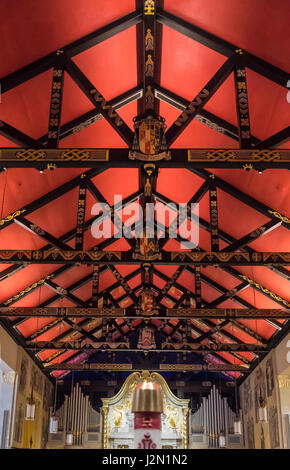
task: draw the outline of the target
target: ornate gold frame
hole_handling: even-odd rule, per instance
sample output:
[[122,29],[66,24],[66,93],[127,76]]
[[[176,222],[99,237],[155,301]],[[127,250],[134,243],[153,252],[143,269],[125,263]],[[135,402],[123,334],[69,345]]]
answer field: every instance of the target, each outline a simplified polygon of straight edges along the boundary
[[101,409],[102,415],[102,449],[109,449],[108,434],[108,417],[109,407],[123,398],[130,392],[135,389],[136,385],[142,381],[146,380],[152,380],[159,384],[164,394],[169,397],[180,406],[182,407],[183,420],[182,421],[182,449],[188,449],[188,414],[189,410],[188,405],[190,400],[186,399],[180,399],[173,394],[164,378],[158,372],[141,371],[143,372],[135,372],[128,376],[118,393],[114,397],[108,398],[102,398],[103,405]]

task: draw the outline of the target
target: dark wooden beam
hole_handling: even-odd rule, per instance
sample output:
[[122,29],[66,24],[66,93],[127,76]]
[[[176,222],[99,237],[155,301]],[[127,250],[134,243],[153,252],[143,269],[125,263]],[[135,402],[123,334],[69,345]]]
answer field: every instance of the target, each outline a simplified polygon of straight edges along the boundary
[[199,112],[229,76],[233,70],[236,60],[236,54],[233,54],[220,68],[187,107],[171,126],[166,133],[166,140],[169,147],[172,145],[177,138],[184,130],[192,120]]
[[[237,51],[241,51],[241,48],[210,33],[164,10],[158,9],[157,12],[157,21],[194,40],[225,56],[229,57]],[[257,73],[265,77],[286,88],[287,88],[287,84],[290,78],[290,74],[283,70],[261,59],[256,56],[245,51],[243,51],[244,55],[245,66]]]
[[[201,109],[194,119],[204,124],[217,132],[222,134],[236,141],[239,141],[239,134],[238,129],[235,125],[204,109]],[[186,99],[161,86],[156,85],[155,90],[155,94],[157,98],[163,101],[177,109],[184,111],[191,102]],[[252,137],[253,143],[257,144],[261,141],[255,137]],[[263,148],[267,148],[265,145]]]
[[93,308],[97,308],[98,304],[99,296],[99,275],[100,267],[99,265],[95,265],[93,266],[92,285],[92,298],[91,305]]
[[198,308],[185,307],[175,308],[167,308],[160,306],[157,313],[149,317],[137,314],[135,307],[124,308],[114,307],[104,307],[100,308],[86,307],[0,307],[0,318],[13,317],[21,317],[25,318],[36,317],[55,317],[60,319],[71,318],[116,318],[133,319],[137,318],[144,319],[156,318],[161,319],[195,319],[193,318],[204,319],[214,318],[221,319],[286,319],[290,318],[290,308],[286,309],[264,309],[250,308],[246,309],[238,308],[214,308],[210,307]]
[[[73,134],[77,133],[96,122],[103,119],[103,117],[95,108],[91,110],[72,120],[61,126],[60,131],[60,140],[64,139]],[[141,85],[139,85],[127,91],[107,102],[115,110],[119,109],[136,100],[139,100],[143,95],[143,91]],[[48,140],[48,136],[47,134],[39,138],[39,142],[44,145],[46,145]]]
[[222,251],[235,251],[240,249],[251,243],[259,238],[260,238],[271,231],[279,227],[282,223],[282,221],[270,220],[272,221],[270,221],[237,240],[237,241],[230,244]]
[[211,175],[209,182],[209,203],[210,223],[210,227],[211,247],[211,251],[219,251],[219,240],[218,217],[218,211],[217,190],[214,175]]
[[241,55],[239,60],[234,68],[235,93],[236,97],[236,103],[238,123],[239,135],[239,140],[240,148],[251,148],[252,141],[251,140],[250,115],[249,110],[249,104],[247,87],[246,70],[241,59],[244,55]]
[[[91,265],[98,264],[140,264],[141,261],[132,256],[132,251],[105,251],[51,250],[42,251],[38,250],[0,250],[0,263],[7,264],[21,264],[25,263],[38,264],[87,264]],[[160,255],[159,259],[154,259],[154,264],[158,264],[184,266],[190,265],[217,266],[245,266],[290,265],[290,252],[256,252],[252,254],[244,252],[209,252],[205,251],[193,252],[183,252],[177,251],[173,252],[163,251]],[[148,262],[152,261],[149,256],[142,260]]]
[[195,288],[195,298],[196,308],[199,309],[201,308],[202,304],[201,282],[201,273],[200,266],[195,266],[194,269]]
[[77,215],[76,232],[75,245],[75,249],[78,250],[82,250],[84,247],[84,239],[85,225],[86,203],[86,198],[87,186],[85,176],[84,177],[81,181],[79,188],[78,200]]
[[48,133],[48,137],[47,148],[57,148],[58,146],[60,134],[61,117],[63,96],[64,80],[64,68],[61,64],[54,67],[53,72],[52,84],[49,115]]
[[[108,149],[86,148],[39,149],[15,148],[1,148],[0,159],[0,168],[36,168],[44,171],[49,163],[54,168],[83,168],[88,167],[94,169],[98,168],[103,170],[111,168],[141,168],[145,163],[136,159],[132,160],[128,158],[128,149]],[[290,169],[290,149],[280,149],[276,150],[262,149],[171,149],[171,160],[162,160],[158,162],[158,167],[163,168],[170,168],[174,165],[175,168],[187,168],[191,170],[210,168],[219,168],[240,169],[261,171],[268,168],[277,169]]]
[[[282,225],[289,230],[290,228],[290,219],[276,210],[271,208],[252,197],[240,190],[236,188],[229,183],[223,180],[217,176],[215,176],[215,179],[217,187],[239,200],[262,214],[267,217],[277,221],[282,221]],[[192,169],[190,171],[204,179],[208,179],[211,173],[204,169]]]
[[71,250],[70,246],[63,242],[62,240],[55,237],[42,228],[32,222],[23,216],[17,216],[14,220],[15,223],[31,233],[41,238],[47,242],[51,246],[57,249],[64,250]]
[[255,148],[259,149],[263,149],[270,148],[281,145],[286,142],[290,141],[290,126],[287,126],[287,127],[271,136],[270,137],[255,145]]
[[[15,218],[23,214],[25,217],[31,213],[70,191],[79,185],[82,179],[82,174],[65,183],[62,185],[38,198],[32,202],[23,207],[18,209],[7,216],[0,220],[0,230],[1,230],[13,223]],[[85,174],[87,178],[93,177],[105,171],[104,169],[89,169]]]
[[[157,353],[164,352],[168,353],[187,352],[185,353],[197,352],[205,354],[213,352],[248,352],[255,353],[266,352],[268,349],[263,345],[252,344],[220,343],[190,343],[181,343],[171,342],[168,337],[165,342],[162,343],[161,349],[150,350],[151,353]],[[108,350],[135,352],[137,352],[141,350],[130,347],[129,342],[121,341],[109,342],[97,340],[92,343],[85,343],[82,341],[74,341],[70,342],[60,341],[47,341],[29,342],[25,348],[27,350],[34,350],[39,351],[47,349],[49,350],[60,349],[63,351],[78,350],[85,352],[89,351]]]
[[[267,268],[288,280],[290,278],[288,270],[281,265],[279,266],[270,266]],[[238,240],[233,237],[227,233],[219,229],[219,233],[221,240],[222,240],[229,244],[235,243]],[[210,233],[210,224],[206,220],[201,217],[195,220],[199,223],[200,227]],[[156,192],[155,195],[158,201],[166,204],[174,202],[172,200],[161,194]],[[254,254],[255,250],[249,246],[244,246],[241,250]]]
[[[180,371],[180,372],[201,371],[205,370],[214,372],[229,371],[234,371],[245,372],[250,368],[246,365],[228,364],[222,363],[224,364],[207,364],[209,365],[201,364],[160,364],[159,368],[154,367],[150,368],[150,371],[165,371],[169,372]],[[133,365],[129,363],[125,364],[119,363],[80,363],[80,364],[65,362],[67,363],[51,364],[44,368],[47,370],[72,370],[77,371],[88,370],[123,371],[141,371],[137,368],[133,368]]]
[[44,147],[43,143],[41,141],[34,139],[26,134],[20,131],[14,127],[10,125],[4,121],[0,121],[0,135],[1,135],[12,142],[18,146],[26,148],[32,148],[39,149]]
[[102,95],[93,85],[85,75],[79,68],[69,57],[64,59],[64,65],[66,70],[74,81],[87,97],[96,108],[96,109],[109,123],[120,136],[126,143],[130,148],[133,142],[133,133],[127,125],[120,117],[114,109]]
[[67,45],[28,65],[4,77],[0,81],[2,94],[55,66],[58,51],[61,51],[69,57],[73,57],[100,43],[129,28],[136,25],[142,21],[142,10],[137,10],[112,22]]

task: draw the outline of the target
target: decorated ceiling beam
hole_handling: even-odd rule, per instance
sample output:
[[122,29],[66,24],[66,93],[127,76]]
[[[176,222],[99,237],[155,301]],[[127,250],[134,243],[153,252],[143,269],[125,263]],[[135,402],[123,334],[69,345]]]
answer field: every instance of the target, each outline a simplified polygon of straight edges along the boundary
[[192,101],[188,106],[176,120],[171,126],[166,133],[166,141],[168,146],[170,147],[178,137],[209,100],[228,77],[231,73],[235,64],[236,60],[236,54],[233,54],[220,68],[211,79]]
[[277,228],[282,224],[282,220],[279,221],[275,220],[270,220],[270,221],[237,240],[236,242],[232,243],[223,250],[226,251],[234,251],[238,250],[242,248],[246,245],[252,242],[265,235],[271,231]]
[[[201,109],[194,119],[197,120],[207,126],[219,133],[220,133],[236,141],[239,141],[239,136],[238,127],[208,111],[204,109]],[[177,109],[182,110],[186,109],[190,102],[186,99],[161,86],[157,85],[155,87],[155,95],[156,97]],[[253,136],[252,139],[253,143],[257,145],[261,141]],[[267,146],[262,147],[267,149]]]
[[48,278],[47,280],[45,280],[44,284],[50,288],[55,292],[61,296],[62,298],[66,298],[76,305],[80,307],[85,307],[87,306],[86,302],[83,301],[75,296],[66,289],[63,288]]
[[[29,293],[43,285],[43,279],[40,279],[20,292],[16,294],[11,298],[6,300],[11,304],[18,300]],[[8,276],[10,276],[17,272],[18,272],[17,266],[14,266],[14,270],[12,265],[12,267],[6,269],[0,273],[0,280],[4,280]],[[134,201],[138,196],[140,192],[136,192],[126,198],[122,202],[121,207],[124,207]],[[72,239],[76,236],[76,230],[74,229],[59,238],[59,241],[68,241]],[[58,269],[54,272],[49,274],[50,278],[55,277],[64,272],[68,269],[70,269],[69,265]],[[114,238],[103,241],[99,246],[102,250],[114,242]],[[85,230],[88,230],[96,219],[101,216],[97,216],[90,219],[85,222]],[[42,248],[47,250],[51,247],[51,243]],[[22,269],[26,267],[29,263],[21,265]],[[91,276],[87,281],[91,280]],[[81,286],[80,285],[75,287],[77,288]],[[19,219],[17,218],[15,221]],[[23,217],[21,220],[23,221]],[[58,298],[54,299],[57,300]]]
[[[11,276],[22,269],[23,269],[27,266],[23,265],[21,266],[11,266],[0,272],[0,281],[1,281]],[[56,241],[65,242],[69,241],[74,238],[76,234],[76,230],[74,229],[59,237]],[[85,226],[85,230],[87,230],[91,227],[92,223],[100,216],[94,216],[86,221]],[[42,247],[40,248],[43,249],[48,249],[52,246],[55,246],[50,244],[49,244]],[[18,218],[14,221],[18,220]],[[26,217],[25,220],[27,220]]]
[[127,125],[120,117],[117,113],[109,103],[93,85],[85,75],[79,68],[70,58],[66,57],[64,60],[64,65],[66,70],[74,81],[100,113],[109,123],[120,136],[126,143],[130,148],[133,142],[133,133]]
[[1,135],[15,144],[21,147],[34,148],[38,149],[44,147],[43,143],[39,141],[34,139],[26,134],[20,131],[14,127],[10,125],[4,121],[0,121],[0,135]]
[[[198,42],[215,51],[228,57],[237,51],[241,51],[240,47],[230,43],[176,16],[164,10],[158,9],[157,12],[157,21]],[[287,83],[290,78],[290,74],[271,64],[243,50],[244,56],[245,66],[251,69],[255,72],[275,82],[283,87],[287,88]]]
[[221,303],[230,299],[236,300],[234,299],[235,295],[240,292],[249,287],[249,283],[246,280],[239,284],[239,285],[232,289],[228,290],[219,297],[216,299],[209,303],[209,307],[212,308],[216,307],[216,306],[221,304]]
[[[251,353],[267,352],[269,349],[262,345],[253,344],[219,343],[217,344],[212,342],[207,344],[201,343],[178,343],[167,340],[161,344],[161,349],[150,350],[150,353],[170,352],[174,353],[179,352],[197,352],[206,354],[210,352],[253,352]],[[110,342],[95,341],[92,343],[85,343],[81,341],[64,342],[60,341],[40,341],[27,343],[26,349],[39,351],[47,349],[48,350],[60,349],[63,351],[75,350],[80,350],[84,352],[88,351],[109,350],[111,349],[117,351],[139,352],[144,350],[139,348],[135,349],[130,346],[129,342],[122,341]]]
[[[7,264],[20,264],[28,262],[32,264],[75,264],[75,263],[92,265],[95,264],[140,264],[141,261],[132,256],[132,251],[96,251],[60,250],[0,250],[0,263]],[[154,264],[175,265],[185,266],[189,265],[216,266],[253,266],[282,265],[286,266],[290,265],[290,252],[256,252],[252,254],[244,252],[209,252],[205,251],[195,252],[188,252],[184,251],[170,252],[164,251],[160,253],[158,258],[154,259]],[[149,254],[143,261],[148,262],[152,261]]]
[[[145,163],[137,159],[133,160],[128,158],[128,149],[69,148],[54,149],[42,148],[44,149],[30,148],[0,148],[0,167],[5,168],[36,168],[40,170],[59,168],[81,168],[88,166],[95,169],[98,168],[103,170],[111,168],[140,168]],[[170,149],[171,160],[164,159],[157,162],[160,168],[172,168],[173,164],[175,168],[187,168],[193,171],[206,168],[226,168],[233,169],[238,168],[248,170],[254,169],[258,171],[262,171],[267,168],[280,169],[290,169],[290,149],[213,149]]]
[[240,148],[246,149],[247,148],[251,148],[251,132],[250,123],[249,104],[247,87],[246,70],[242,60],[243,56],[243,51],[239,51],[239,59],[236,64],[234,68],[234,76],[235,86],[236,102],[238,123],[239,135],[239,140]]
[[195,290],[195,300],[196,308],[199,309],[200,309],[202,305],[202,301],[201,282],[201,271],[200,266],[195,266],[194,269]]
[[[60,131],[60,140],[64,139],[73,134],[77,133],[96,122],[103,119],[103,117],[95,108],[85,113],[61,126]],[[139,100],[143,95],[143,91],[141,86],[139,85],[127,91],[108,101],[108,105],[110,105],[115,110],[119,109],[136,100]],[[39,142],[44,145],[46,145],[48,141],[48,136],[47,134],[39,138]],[[32,145],[27,146],[32,148]]]
[[[274,220],[282,221],[282,225],[290,231],[290,219],[278,211],[273,209],[258,201],[251,196],[236,188],[229,183],[223,180],[219,177],[215,175],[215,179],[217,187],[229,194],[235,198],[261,213],[265,216]],[[204,179],[208,179],[211,173],[204,169],[192,169],[191,171],[195,174]]]
[[76,228],[75,249],[78,250],[82,250],[84,247],[84,239],[85,225],[86,203],[87,184],[86,183],[85,175],[82,175],[83,177],[80,184],[79,189],[78,197],[77,216]]
[[[79,54],[109,38],[141,22],[142,20],[142,10],[136,10],[127,15],[120,18],[106,25],[59,49],[69,57],[73,57]],[[0,81],[2,94],[32,78],[54,67],[58,51],[54,51],[46,56],[4,77]]]
[[147,319],[154,318],[164,319],[177,318],[187,319],[194,318],[218,318],[222,319],[224,318],[259,319],[267,318],[274,319],[285,319],[290,318],[290,309],[258,309],[254,308],[246,309],[238,308],[234,309],[230,308],[199,308],[184,307],[168,309],[170,308],[160,307],[157,312],[150,315],[137,314],[135,307],[124,308],[108,307],[97,308],[89,307],[0,307],[0,318],[9,317],[44,317],[71,318],[92,318],[96,317],[101,318],[143,318]]
[[209,201],[210,223],[210,229],[211,247],[211,251],[219,251],[219,241],[218,218],[218,209],[217,194],[217,190],[215,182],[215,176],[211,175],[209,183]]
[[[269,269],[274,272],[288,280],[289,278],[289,272],[286,268],[281,265],[277,266],[268,266],[268,270]],[[221,240],[222,240],[229,244],[235,243],[237,240],[233,237],[225,232],[219,229],[219,233]],[[206,220],[201,217],[197,220],[200,227],[210,233],[210,224]],[[159,193],[155,193],[157,200],[163,203],[168,204],[173,202],[172,200],[163,195]],[[243,246],[242,250],[252,254],[257,252],[249,246]],[[281,221],[281,219],[272,219],[276,221]],[[264,293],[266,293],[266,289],[263,287],[262,292],[264,288]],[[254,282],[253,287],[255,288]],[[279,297],[276,295],[277,299]],[[186,268],[189,269],[191,268]]]
[[[71,292],[79,288],[91,280],[92,275],[86,276],[69,287],[67,290]],[[57,295],[49,299],[41,304],[38,308],[45,308],[49,305],[57,301],[61,298],[61,294],[59,292]],[[58,324],[62,321],[61,317],[57,322],[51,322],[51,324],[45,325],[40,331],[38,335],[37,332],[34,338],[38,336],[43,333],[43,331],[47,332],[57,324]],[[57,341],[59,339],[65,338],[75,330],[70,330],[63,333],[57,337]],[[87,325],[91,320],[90,318],[86,318],[84,321],[79,324],[79,326]],[[116,283],[110,286],[111,291],[118,287],[119,283]],[[126,276],[125,279],[127,281],[134,275],[135,271],[134,272]],[[100,273],[106,270],[108,268],[105,266],[100,267]],[[17,324],[21,322],[25,321],[25,317],[18,317],[22,319],[16,323]],[[98,328],[92,330],[91,333],[94,333],[99,330],[99,326]],[[101,297],[105,296],[103,290],[100,294]],[[87,300],[87,304],[90,305],[91,300]]]
[[156,36],[156,0],[143,0],[143,56],[144,60],[143,67],[143,112],[149,110],[156,111],[154,87],[155,87],[155,67],[157,57],[155,53],[157,37]]
[[51,245],[53,247],[57,249],[66,250],[68,250],[72,248],[61,240],[55,237],[51,234],[36,224],[33,223],[29,220],[23,216],[20,215],[15,218],[14,221],[16,224],[22,227],[31,233],[32,233],[41,238]]
[[99,293],[99,281],[100,267],[99,265],[95,265],[93,266],[92,285],[92,297],[91,304],[92,308],[96,308],[98,307]]
[[[159,368],[154,367],[149,369],[152,371],[178,371],[182,372],[199,371],[233,371],[246,372],[249,368],[248,366],[233,364],[161,364]],[[91,370],[120,371],[140,371],[140,369],[136,368],[133,369],[133,364],[111,363],[85,363],[79,364],[71,363],[60,363],[58,364],[51,364],[44,368],[47,370],[69,370],[74,371]]]
[[[63,94],[64,82],[64,68],[59,60],[59,65],[56,65],[53,70],[52,87],[51,93],[49,115],[48,133],[48,137],[47,148],[57,148],[58,146],[60,134],[61,117],[62,109]],[[58,52],[58,57],[62,55],[61,51]]]

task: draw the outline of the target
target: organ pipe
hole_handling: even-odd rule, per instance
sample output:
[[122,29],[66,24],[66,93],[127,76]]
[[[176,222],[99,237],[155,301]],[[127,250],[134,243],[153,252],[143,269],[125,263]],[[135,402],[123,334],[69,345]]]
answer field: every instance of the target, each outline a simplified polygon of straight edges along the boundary
[[192,419],[193,429],[199,429],[199,432],[203,432],[208,438],[208,448],[216,448],[220,447],[220,437],[222,433],[225,435],[226,445],[228,442],[228,435],[234,433],[234,421],[236,416],[229,406],[226,398],[222,397],[218,389],[214,384],[207,398],[203,397],[201,405],[197,412],[192,415]]

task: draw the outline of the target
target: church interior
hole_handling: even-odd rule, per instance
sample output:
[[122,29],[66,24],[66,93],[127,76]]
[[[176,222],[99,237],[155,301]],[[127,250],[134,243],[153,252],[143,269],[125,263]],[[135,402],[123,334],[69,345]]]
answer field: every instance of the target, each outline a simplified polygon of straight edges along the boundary
[[0,449],[290,449],[290,236],[290,124],[290,38],[289,29],[290,3],[286,0],[178,0],[22,0],[15,2],[1,0],[0,104]]

